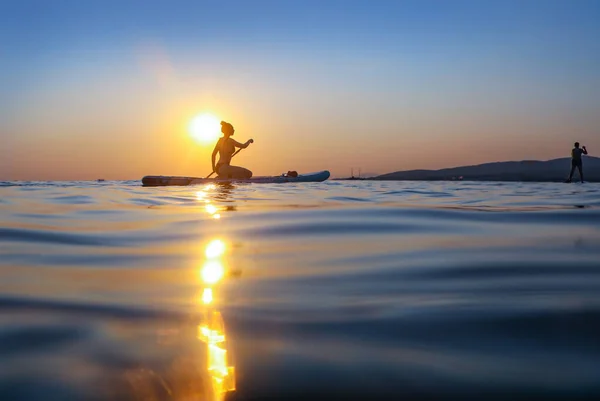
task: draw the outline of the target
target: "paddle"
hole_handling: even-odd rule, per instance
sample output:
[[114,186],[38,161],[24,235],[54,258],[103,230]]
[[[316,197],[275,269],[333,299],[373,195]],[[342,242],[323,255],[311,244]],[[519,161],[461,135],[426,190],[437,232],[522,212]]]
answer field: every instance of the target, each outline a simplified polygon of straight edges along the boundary
[[[243,149],[245,148],[241,148],[239,149],[232,154],[231,158],[232,158]],[[214,171],[210,173],[206,178],[207,179],[211,177],[215,172]],[[251,138],[250,143],[254,143],[254,142]]]

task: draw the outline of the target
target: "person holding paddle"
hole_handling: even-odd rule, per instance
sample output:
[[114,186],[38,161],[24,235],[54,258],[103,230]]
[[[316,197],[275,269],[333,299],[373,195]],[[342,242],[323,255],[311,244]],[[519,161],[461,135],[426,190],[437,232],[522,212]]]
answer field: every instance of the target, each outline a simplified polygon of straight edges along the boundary
[[[242,144],[231,138],[235,131],[232,125],[222,120],[221,125],[221,132],[223,133],[223,137],[219,139],[212,153],[212,164],[213,172],[217,174],[218,178],[233,179],[250,179],[252,176],[252,172],[245,168],[237,166],[232,166],[230,163],[232,158],[239,150],[235,152],[235,148],[246,149],[253,141],[253,139],[249,139],[246,143]],[[215,164],[216,154],[219,153],[219,161]]]
[[579,142],[575,142],[574,147],[571,152],[572,159],[571,162],[571,170],[568,178],[565,182],[571,182],[574,173],[576,168],[578,169],[581,182],[584,182],[583,174],[582,161],[582,155],[586,155],[588,154],[587,150],[585,146],[580,147]]

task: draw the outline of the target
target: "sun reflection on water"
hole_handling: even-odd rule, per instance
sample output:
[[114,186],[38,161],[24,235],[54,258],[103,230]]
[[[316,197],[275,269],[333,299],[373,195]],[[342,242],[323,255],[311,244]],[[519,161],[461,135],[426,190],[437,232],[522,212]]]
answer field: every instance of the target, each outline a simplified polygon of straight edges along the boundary
[[210,285],[218,283],[222,278],[224,274],[224,268],[222,262],[219,260],[208,260],[203,266],[200,272],[201,273],[201,277],[204,283]]
[[211,203],[211,199],[209,199],[208,195],[210,191],[216,190],[216,184],[206,184],[201,190],[196,193],[196,197],[198,201],[205,203],[205,210],[212,218],[216,219],[220,219],[221,215],[220,216],[219,209],[215,205]]
[[217,309],[213,292],[216,286],[224,276],[223,262],[220,258],[224,255],[226,248],[225,243],[218,238],[208,243],[205,249],[205,255],[207,259],[201,269],[201,276],[204,286],[201,297],[204,313],[204,320],[198,327],[198,339],[207,345],[207,360],[206,364],[208,372],[211,378],[213,399],[217,401],[223,400],[225,394],[235,390],[235,367],[229,365],[225,328],[221,313]]
[[212,303],[213,299],[213,295],[212,290],[211,288],[206,288],[203,290],[202,297],[202,303],[206,305]]
[[[203,288],[197,299],[203,312],[203,318],[197,329],[197,338],[206,344],[206,368],[212,382],[212,400],[221,401],[227,392],[235,391],[235,369],[228,356],[226,336],[224,321],[217,305],[216,288],[225,276],[225,268],[223,258],[226,251],[226,245],[224,241],[218,238],[212,240],[205,246],[204,253],[205,258],[199,271],[199,275]],[[213,204],[209,194],[218,187],[214,184],[208,184],[195,194],[198,201],[204,203],[204,209],[212,218],[217,219],[221,217],[219,208]]]
[[[225,324],[219,308],[218,287],[225,277],[239,275],[239,271],[233,271],[225,262],[225,255],[227,251],[226,241],[220,238],[214,238],[202,248],[203,258],[194,273],[199,288],[194,296],[194,311],[191,315],[191,319],[174,327],[162,326],[156,331],[160,352],[164,352],[170,363],[154,368],[147,367],[127,369],[124,377],[135,395],[135,399],[168,399],[176,401],[191,400],[201,400],[224,401],[226,394],[236,390],[236,372],[228,346]],[[228,188],[218,187],[219,193],[211,194],[218,186],[209,183],[196,193],[196,198],[212,218],[217,219],[221,217],[219,211],[236,211],[235,205],[223,206],[216,206],[211,198],[216,197],[219,202],[228,202]]]
[[223,241],[219,239],[215,239],[208,244],[205,251],[205,256],[210,259],[213,259],[222,256],[225,251],[225,245]]

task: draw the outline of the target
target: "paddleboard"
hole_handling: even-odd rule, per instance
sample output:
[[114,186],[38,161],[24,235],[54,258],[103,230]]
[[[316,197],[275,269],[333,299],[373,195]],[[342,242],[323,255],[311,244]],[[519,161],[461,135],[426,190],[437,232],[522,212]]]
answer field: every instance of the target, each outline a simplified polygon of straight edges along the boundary
[[234,179],[208,178],[168,176],[146,176],[142,178],[142,186],[182,186],[224,182],[225,183],[235,182],[238,183],[283,183],[306,182],[321,182],[327,180],[330,176],[330,172],[324,169],[323,171],[301,174],[296,177],[289,177],[285,175],[277,176],[272,176],[254,177],[250,179]]

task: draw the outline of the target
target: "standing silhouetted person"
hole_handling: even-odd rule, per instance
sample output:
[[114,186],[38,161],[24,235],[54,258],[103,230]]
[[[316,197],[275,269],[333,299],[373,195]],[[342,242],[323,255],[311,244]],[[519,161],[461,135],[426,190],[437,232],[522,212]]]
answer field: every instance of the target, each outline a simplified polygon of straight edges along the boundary
[[571,169],[569,177],[567,182],[571,182],[574,172],[577,167],[582,184],[584,181],[582,169],[582,155],[587,155],[588,153],[586,147],[583,145],[581,149],[579,142],[575,142],[574,147],[571,152],[572,159],[571,162]]

